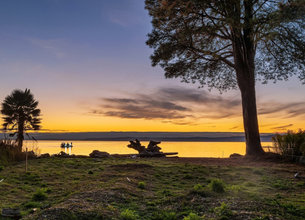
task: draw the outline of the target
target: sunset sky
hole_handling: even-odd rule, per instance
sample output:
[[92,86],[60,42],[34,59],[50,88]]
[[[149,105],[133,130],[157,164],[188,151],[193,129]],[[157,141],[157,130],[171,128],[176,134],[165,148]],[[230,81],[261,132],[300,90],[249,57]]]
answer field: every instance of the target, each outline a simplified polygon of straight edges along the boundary
[[[0,97],[1,101],[15,88],[22,89],[29,88],[40,102],[39,106],[42,111],[43,131],[53,132],[70,131],[211,131],[234,132],[243,131],[241,111],[240,92],[236,90],[221,94],[215,90],[209,91],[205,88],[198,89],[199,85],[181,83],[179,79],[165,79],[161,67],[152,67],[149,57],[152,52],[145,43],[148,34],[151,30],[150,18],[144,8],[144,0],[26,0],[0,1],[0,71],[1,76]],[[289,129],[305,128],[305,85],[293,78],[286,82],[270,83],[266,85],[257,84],[257,97],[260,128],[260,132],[280,132]]]

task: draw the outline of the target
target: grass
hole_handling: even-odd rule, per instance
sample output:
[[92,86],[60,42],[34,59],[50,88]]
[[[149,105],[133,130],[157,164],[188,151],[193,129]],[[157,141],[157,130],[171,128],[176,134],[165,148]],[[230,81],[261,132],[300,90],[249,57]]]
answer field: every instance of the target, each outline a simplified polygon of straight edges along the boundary
[[292,178],[295,171],[305,171],[305,168],[290,164],[259,164],[255,167],[238,165],[230,166],[215,166],[211,164],[195,164],[178,159],[154,158],[133,159],[115,158],[107,158],[99,161],[89,158],[46,158],[46,159],[29,160],[29,172],[25,174],[23,162],[13,164],[5,167],[0,173],[0,179],[5,179],[0,184],[0,207],[20,208],[25,219],[34,219],[43,214],[47,219],[55,215],[67,216],[71,219],[166,219],[196,220],[201,219],[267,219],[272,216],[276,219],[305,219],[305,180]]

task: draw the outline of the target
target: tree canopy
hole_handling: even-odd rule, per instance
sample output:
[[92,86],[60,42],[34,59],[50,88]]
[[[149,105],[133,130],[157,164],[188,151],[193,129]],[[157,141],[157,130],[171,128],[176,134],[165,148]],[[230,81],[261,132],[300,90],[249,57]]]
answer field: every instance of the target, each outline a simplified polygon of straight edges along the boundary
[[243,115],[246,143],[246,155],[257,155],[263,153],[260,141],[256,102],[255,87],[256,80],[268,81],[287,80],[289,76],[296,75],[305,83],[305,0],[146,0],[146,8],[152,18],[153,31],[148,35],[147,44],[154,49],[151,59],[153,66],[160,65],[165,71],[165,76],[169,78],[181,78],[185,82],[198,82],[202,85],[222,91],[238,87],[241,92]]
[[2,103],[2,107],[1,112],[4,116],[3,119],[4,121],[3,125],[3,129],[7,131],[12,131],[11,136],[15,136],[17,133],[17,139],[18,145],[21,151],[22,145],[24,138],[24,133],[29,130],[39,130],[41,121],[40,117],[40,109],[38,109],[38,101],[35,100],[33,95],[28,88],[24,91],[20,90],[14,90],[11,94],[6,97]]
[[[235,70],[239,68],[234,57],[234,50],[239,50],[245,61],[249,58],[246,53],[246,41],[253,42],[255,69],[255,77],[263,82],[285,80],[296,74],[301,80],[305,81],[305,0],[290,1],[276,0],[198,0],[146,0],[146,8],[152,17],[153,30],[148,36],[147,44],[155,50],[151,57],[153,66],[158,65],[164,68],[166,78],[180,77],[186,82],[198,82],[202,85],[223,90],[237,87]],[[240,48],[234,48],[236,40],[241,44]]]

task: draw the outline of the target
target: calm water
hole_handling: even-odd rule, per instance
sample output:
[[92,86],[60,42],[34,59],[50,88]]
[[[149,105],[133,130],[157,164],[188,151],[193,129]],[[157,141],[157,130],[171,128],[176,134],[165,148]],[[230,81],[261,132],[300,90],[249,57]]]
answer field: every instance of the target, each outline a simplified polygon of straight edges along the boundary
[[[62,142],[72,142],[70,141],[42,140],[37,142],[29,141],[25,141],[24,147],[27,147],[29,150],[38,148],[38,153],[44,153],[55,154],[66,150],[66,152],[78,155],[88,155],[94,150],[105,151],[111,154],[130,154],[137,153],[137,151],[127,147],[128,141],[73,141],[73,148],[67,149],[63,149],[59,147]],[[178,156],[183,157],[229,157],[233,153],[245,154],[245,142],[162,142],[159,146],[161,147],[163,152],[178,152]],[[265,146],[272,146],[272,142],[263,142],[262,145]],[[143,146],[147,146],[148,142],[142,142]]]

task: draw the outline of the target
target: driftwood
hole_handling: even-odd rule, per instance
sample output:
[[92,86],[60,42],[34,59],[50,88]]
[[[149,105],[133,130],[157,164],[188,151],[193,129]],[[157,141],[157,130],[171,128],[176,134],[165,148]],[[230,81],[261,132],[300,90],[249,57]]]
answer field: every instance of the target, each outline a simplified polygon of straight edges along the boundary
[[161,142],[154,141],[150,141],[147,147],[141,145],[140,141],[137,139],[134,141],[130,141],[130,144],[126,146],[128,147],[136,150],[139,152],[139,156],[142,157],[164,157],[167,155],[174,155],[179,154],[175,152],[169,153],[164,153],[162,152],[160,147],[157,145],[161,143]]

